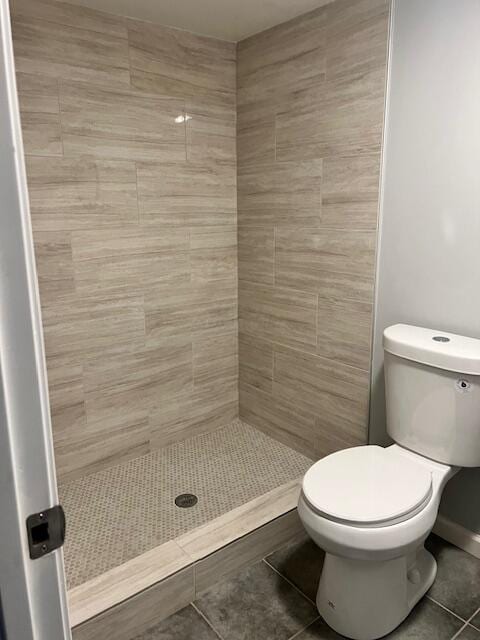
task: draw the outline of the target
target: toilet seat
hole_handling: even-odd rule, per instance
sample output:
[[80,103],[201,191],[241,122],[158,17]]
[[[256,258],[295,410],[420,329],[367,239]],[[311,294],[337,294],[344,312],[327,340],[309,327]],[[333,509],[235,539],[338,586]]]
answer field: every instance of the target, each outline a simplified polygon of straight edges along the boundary
[[306,473],[303,480],[302,493],[309,507],[324,518],[355,527],[384,527],[408,520],[425,508],[432,496],[432,475],[429,469],[407,455],[403,455],[397,447],[384,448],[372,445],[352,448],[333,453],[314,464]]

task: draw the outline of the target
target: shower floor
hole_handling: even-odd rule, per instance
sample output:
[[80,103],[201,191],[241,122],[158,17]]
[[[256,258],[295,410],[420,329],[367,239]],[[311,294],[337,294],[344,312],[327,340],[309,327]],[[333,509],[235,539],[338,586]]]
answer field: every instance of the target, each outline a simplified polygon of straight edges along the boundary
[[[312,463],[310,459],[238,419],[220,429],[180,442],[110,468],[64,484],[58,488],[67,519],[67,535],[64,549],[68,588],[73,588],[145,552],[303,475]],[[175,497],[183,493],[194,493],[198,498],[198,503],[192,508],[180,508],[175,505]]]

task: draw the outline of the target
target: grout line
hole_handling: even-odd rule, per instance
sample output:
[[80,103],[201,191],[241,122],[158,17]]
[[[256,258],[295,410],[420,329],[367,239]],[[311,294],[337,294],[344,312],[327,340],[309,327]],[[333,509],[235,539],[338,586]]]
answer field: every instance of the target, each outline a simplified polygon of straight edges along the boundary
[[316,607],[316,603],[308,597],[305,593],[292,582],[282,574],[273,566],[270,564],[266,558],[263,558],[263,562],[273,571],[289,584],[308,601],[314,605]]
[[467,621],[457,614],[451,610],[447,608],[447,607],[430,596],[426,594],[426,598],[452,615],[463,622],[466,623]]
[[220,640],[224,640],[220,633],[219,633],[213,625],[209,620],[197,606],[194,602],[190,603],[193,608],[205,621],[208,625],[213,631],[220,639]]
[[322,618],[319,615],[318,617],[314,619],[314,620],[304,627],[294,634],[289,640],[293,640],[306,630],[316,622]]
[[452,637],[451,640],[456,640],[465,629],[469,627],[469,625],[468,624],[464,624]]

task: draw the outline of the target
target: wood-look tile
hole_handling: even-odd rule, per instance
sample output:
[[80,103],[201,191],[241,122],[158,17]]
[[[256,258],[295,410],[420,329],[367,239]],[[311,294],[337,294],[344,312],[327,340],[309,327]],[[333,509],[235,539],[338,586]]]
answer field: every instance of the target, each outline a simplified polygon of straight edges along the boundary
[[90,356],[96,357],[99,353],[133,351],[143,346],[145,342],[145,316],[142,296],[115,297],[101,296],[64,296],[61,301],[47,305],[43,309],[44,338],[47,356],[72,356],[86,358]]
[[238,230],[238,279],[263,284],[272,285],[274,282],[274,248],[275,242],[274,231],[274,227],[241,226]]
[[181,30],[132,20],[128,20],[128,30],[131,67],[131,79],[134,86],[165,95],[186,97],[190,96],[235,94],[235,44],[198,35]]
[[125,18],[108,13],[105,13],[85,7],[56,0],[10,0],[10,9],[14,19],[18,16],[22,16],[36,20],[43,20],[63,26],[79,28],[93,32],[90,37],[94,38],[96,33],[104,34],[126,39],[127,35]]
[[234,168],[216,163],[194,164],[178,164],[174,163],[152,164],[139,163],[137,168],[138,182],[138,195],[141,221],[148,224],[177,225],[234,225],[236,220],[236,199],[235,172]]
[[275,132],[275,106],[271,101],[268,100],[237,106],[237,158],[238,166],[243,168],[246,163],[271,163],[275,161],[275,147],[276,143]]
[[368,371],[370,367],[371,349],[371,328],[373,313],[373,307],[372,303],[350,300],[334,300],[320,297],[318,309],[317,340],[317,353],[324,357]]
[[146,333],[148,341],[153,341],[175,335],[180,335],[213,336],[235,331],[237,326],[237,284],[226,279],[210,282],[181,284],[177,286],[171,285],[156,288],[145,295],[145,311]]
[[195,561],[204,558],[241,537],[270,522],[295,508],[297,504],[301,486],[301,479],[299,478],[278,487],[222,515],[217,518],[178,537],[175,542]]
[[363,74],[376,66],[385,68],[386,64],[388,33],[389,0],[340,0],[325,9],[328,16],[326,34],[327,41],[326,52],[327,57],[326,66],[329,79],[341,77],[350,77]]
[[[19,16],[13,19],[12,26],[16,67],[18,71],[34,74],[43,74],[52,78],[103,85],[107,84],[112,87],[128,87],[130,82],[128,48],[127,40],[122,37],[113,36],[107,33],[92,32],[75,26],[60,26],[56,23],[33,17]],[[93,40],[96,46],[91,46]]]
[[290,394],[290,400],[286,400],[287,394],[283,397],[279,394],[274,396],[271,394],[242,381],[240,388],[240,416],[246,421],[276,439],[310,457],[314,457],[314,445],[317,435],[317,427],[314,413],[307,408],[301,400],[297,401]]
[[306,85],[321,82],[325,76],[326,11],[321,9],[292,20],[240,42],[238,46],[238,76],[237,87],[239,104],[243,104],[262,99],[269,99],[275,101],[281,96],[302,88]]
[[23,143],[26,154],[49,156],[61,156],[63,152],[60,124],[58,92],[58,85],[57,80],[43,76],[23,73],[17,73],[17,87],[21,118]]
[[34,237],[34,244],[37,269],[37,274],[42,304],[57,300],[66,294],[71,294],[75,292],[71,239],[71,234],[67,232],[37,232]]
[[318,225],[321,218],[321,202],[322,160],[302,163],[274,163],[267,165],[246,165],[240,168],[238,174],[238,219],[240,225],[267,225],[273,223],[280,225],[297,227]]
[[70,357],[48,357],[47,363],[50,409],[54,438],[58,441],[69,438],[71,434],[82,432],[86,424],[86,418],[85,397],[83,383],[83,368],[81,364],[73,361]]
[[278,161],[303,161],[337,155],[347,155],[379,153],[382,135],[385,83],[385,68],[378,67],[359,77],[328,80],[321,85],[313,86],[305,89],[283,104],[276,117],[276,157]]
[[236,164],[236,119],[235,104],[229,105],[204,95],[203,97],[187,97],[185,101],[186,127],[186,145],[187,161],[201,164],[206,159],[213,161],[234,165]]
[[238,392],[237,381],[225,381],[221,380],[203,385],[198,385],[191,391],[178,394],[169,393],[167,397],[159,399],[157,406],[150,410],[150,445],[153,450],[203,433],[207,433],[228,423],[238,415]]
[[116,224],[130,224],[138,222],[138,213],[136,193],[135,164],[128,162],[102,162],[84,158],[75,159],[27,157],[26,166],[32,220],[34,231],[54,231],[109,227]]
[[169,541],[126,562],[68,591],[68,602],[71,627],[75,627],[123,601],[135,596],[139,593],[184,568],[192,563],[191,558],[173,541]]
[[62,129],[66,155],[87,154],[102,158],[113,158],[129,160],[157,161],[163,159],[173,162],[181,162],[185,160],[185,127],[183,123],[177,123],[175,118],[184,116],[184,101],[180,99],[148,94],[133,90],[96,87],[92,85],[86,86],[81,83],[62,83],[60,85],[60,102]]
[[279,228],[276,233],[275,278],[276,285],[308,291],[316,291],[325,297],[350,298],[371,302],[373,283],[376,240],[375,232],[367,230],[301,229],[287,229]]
[[341,363],[311,354],[304,353],[276,345],[274,349],[274,358],[273,393],[276,398],[284,399],[307,410],[321,417],[325,414],[339,415],[339,404],[344,414],[351,416],[351,421],[355,424],[359,417],[365,418],[368,406],[369,384],[369,375],[367,371],[348,366]]
[[223,381],[236,383],[238,376],[238,342],[237,331],[222,335],[202,337],[196,337],[193,341],[193,381],[195,386],[210,384]]
[[322,203],[322,226],[336,228],[361,228],[376,229],[377,223],[379,184],[380,154],[370,154],[366,155],[329,157],[324,159],[323,168]]
[[273,374],[273,347],[271,343],[256,336],[240,333],[239,338],[239,380],[241,385],[249,385],[268,392],[272,392]]
[[316,346],[316,324],[317,296],[311,293],[285,289],[278,287],[269,287],[242,281],[239,285],[239,327],[241,332],[272,341],[301,347],[315,352]]
[[86,622],[76,627],[73,632],[74,640],[125,640],[129,640],[146,630],[183,607],[194,599],[194,578],[193,567],[188,567],[143,591]]
[[84,386],[87,399],[87,415],[90,422],[106,420],[106,415],[111,413],[113,418],[123,405],[122,413],[126,415],[127,411],[148,412],[149,407],[160,403],[171,395],[191,391],[193,387],[192,360],[192,342],[189,336],[170,338],[163,343],[136,350],[130,353],[105,354],[84,363]]
[[295,508],[291,511],[278,517],[225,547],[198,561],[195,565],[195,577],[196,597],[209,587],[232,576],[242,569],[262,559],[267,554],[279,548],[293,539],[302,532],[303,528]]
[[75,231],[72,235],[75,281],[79,293],[104,292],[108,294],[117,293],[141,292],[163,283],[184,283],[190,281],[190,259],[188,230],[171,228],[161,231],[134,225],[126,228],[117,228],[106,230]]
[[103,416],[98,422],[89,418],[84,429],[73,434],[72,432],[66,437],[57,436],[54,431],[54,444],[57,475],[60,482],[65,482],[142,455],[149,451],[149,435],[148,420],[146,416],[120,415],[118,406],[115,413],[114,420],[104,420]]
[[190,229],[190,245],[191,273],[192,281],[203,282],[217,280],[228,280],[236,282],[237,276],[237,234],[236,227],[227,226],[225,227],[198,227]]

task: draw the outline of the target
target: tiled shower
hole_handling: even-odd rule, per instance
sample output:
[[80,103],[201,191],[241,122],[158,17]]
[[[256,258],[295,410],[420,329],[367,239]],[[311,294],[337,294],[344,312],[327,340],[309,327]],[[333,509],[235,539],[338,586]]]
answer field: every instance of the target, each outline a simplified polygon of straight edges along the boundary
[[[380,160],[385,90],[389,5],[385,0],[336,0],[310,13],[234,44],[172,28],[113,15],[55,0],[11,0],[16,70],[45,341],[57,476],[70,527],[65,554],[70,587],[77,586],[191,530],[301,478],[313,459],[366,441]],[[198,494],[196,511],[176,509],[172,498],[182,492]]]

